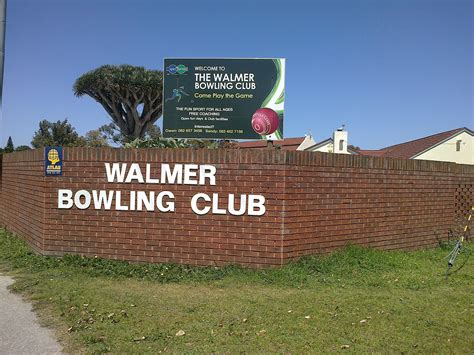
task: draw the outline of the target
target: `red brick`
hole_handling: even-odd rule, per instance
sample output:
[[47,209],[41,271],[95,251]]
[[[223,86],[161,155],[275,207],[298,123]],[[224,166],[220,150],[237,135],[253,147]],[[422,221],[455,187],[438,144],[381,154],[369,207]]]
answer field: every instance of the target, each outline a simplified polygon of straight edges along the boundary
[[[47,255],[61,255],[68,253],[140,262],[173,262],[197,265],[219,265],[234,263],[255,267],[275,266],[304,255],[328,252],[348,244],[359,244],[384,249],[409,249],[434,246],[439,238],[446,238],[448,232],[473,204],[474,167],[450,163],[316,153],[283,151],[158,149],[64,148],[64,171],[62,177],[43,177],[43,149],[0,155],[0,225],[24,238],[36,252]],[[72,210],[56,210],[57,188],[119,190],[128,198],[130,190],[158,191],[169,190],[175,194],[176,212],[165,214],[157,212]],[[179,163],[212,164],[217,167],[217,186],[117,184],[105,182],[104,162],[149,162],[158,172],[161,163]],[[192,213],[189,204],[192,194],[220,192],[220,200],[225,203],[227,194],[257,193],[265,195],[267,212],[263,217],[220,215],[198,216]]]

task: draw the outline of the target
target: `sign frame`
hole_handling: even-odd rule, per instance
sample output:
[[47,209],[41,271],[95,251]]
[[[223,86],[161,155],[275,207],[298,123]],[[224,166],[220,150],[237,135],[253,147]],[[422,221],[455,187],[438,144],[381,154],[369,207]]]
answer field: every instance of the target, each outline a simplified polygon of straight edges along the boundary
[[[163,62],[163,137],[179,139],[222,140],[274,140],[283,139],[285,84],[285,74],[286,58],[202,58],[190,57],[186,58],[166,57]],[[225,68],[221,70],[216,69],[208,71],[204,69],[198,73],[198,68],[213,68]],[[230,80],[221,82],[217,81],[221,75]],[[208,82],[198,82],[198,78],[206,78]],[[204,98],[195,96],[201,94],[207,94]],[[247,85],[243,90],[235,87]],[[208,119],[205,114],[216,115]],[[206,89],[197,86],[207,84]],[[224,64],[219,67],[218,63]]]

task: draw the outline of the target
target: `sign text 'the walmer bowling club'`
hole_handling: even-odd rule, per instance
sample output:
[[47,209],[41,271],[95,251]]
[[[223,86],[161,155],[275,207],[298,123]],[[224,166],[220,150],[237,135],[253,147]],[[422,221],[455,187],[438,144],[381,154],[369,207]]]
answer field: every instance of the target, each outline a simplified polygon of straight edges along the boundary
[[[137,190],[129,191],[129,199],[124,199],[123,190],[84,190],[58,189],[58,209],[69,209],[73,207],[83,210],[87,209],[127,211],[153,211],[157,210],[164,213],[175,212],[175,197],[172,191],[149,191]],[[145,164],[144,169],[137,163],[105,163],[105,172],[108,183],[131,184],[129,183],[148,184],[207,185],[216,186],[216,167],[212,165],[184,164],[161,164],[160,174],[154,175],[150,164]],[[223,206],[219,204],[219,193],[206,194],[201,192],[193,195],[190,201],[190,206],[193,212],[199,215],[214,214],[229,214],[237,216],[245,215],[254,216],[261,216],[265,214],[265,197],[261,195],[247,194],[236,195],[228,194],[227,205]]]

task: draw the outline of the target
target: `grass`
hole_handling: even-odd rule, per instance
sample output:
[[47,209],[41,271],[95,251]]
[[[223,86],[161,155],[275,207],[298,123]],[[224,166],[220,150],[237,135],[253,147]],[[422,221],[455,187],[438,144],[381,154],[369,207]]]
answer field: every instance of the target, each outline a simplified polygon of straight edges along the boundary
[[347,351],[354,352],[449,352],[470,353],[474,348],[473,324],[474,314],[474,258],[468,259],[468,250],[459,256],[456,267],[467,261],[464,266],[445,280],[447,247],[413,252],[386,252],[353,247],[325,256],[306,258],[278,269],[250,270],[234,266],[201,268],[173,265],[134,264],[68,255],[61,259],[37,256],[23,241],[0,230],[0,269],[14,276],[17,281],[11,288],[31,300],[43,323],[53,327],[67,352],[190,353],[294,353]]

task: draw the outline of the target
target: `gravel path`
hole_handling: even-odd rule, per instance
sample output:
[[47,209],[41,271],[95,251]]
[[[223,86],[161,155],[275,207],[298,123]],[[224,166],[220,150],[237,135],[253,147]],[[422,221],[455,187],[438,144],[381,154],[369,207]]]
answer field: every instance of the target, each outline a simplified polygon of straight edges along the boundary
[[11,278],[6,276],[0,275],[0,354],[61,354],[62,350],[60,345],[55,339],[51,330],[40,326],[30,304],[23,301],[21,297],[10,292],[7,287],[15,281]]

